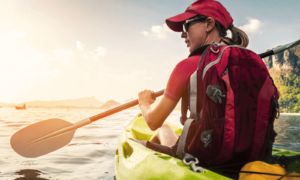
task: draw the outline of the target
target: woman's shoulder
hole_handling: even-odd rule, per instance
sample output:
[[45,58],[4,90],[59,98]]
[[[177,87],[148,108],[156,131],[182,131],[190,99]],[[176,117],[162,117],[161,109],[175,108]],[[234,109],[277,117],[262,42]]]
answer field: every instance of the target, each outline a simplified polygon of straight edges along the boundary
[[196,70],[201,57],[200,55],[198,56],[192,56],[182,60],[179,62],[178,63],[175,67],[173,71],[173,73],[177,74],[181,74],[181,76],[185,76],[183,75],[186,74],[188,76]]
[[200,47],[199,47],[194,50],[190,53],[189,57],[181,61],[176,65],[181,66],[193,66],[195,63],[197,67],[199,61],[200,61],[201,56],[206,49],[207,49],[209,45],[205,45]]
[[182,60],[175,66],[178,67],[184,66],[183,67],[187,66],[191,67],[189,66],[197,66],[199,61],[200,61],[201,55],[195,55],[197,56],[192,56]]

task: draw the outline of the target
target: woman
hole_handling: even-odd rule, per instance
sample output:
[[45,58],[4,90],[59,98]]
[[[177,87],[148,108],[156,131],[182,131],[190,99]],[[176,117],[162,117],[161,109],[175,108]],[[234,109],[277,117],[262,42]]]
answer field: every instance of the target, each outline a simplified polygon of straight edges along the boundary
[[[191,53],[188,58],[179,62],[174,69],[169,79],[164,95],[156,106],[152,110],[150,106],[154,101],[151,90],[145,90],[139,93],[138,97],[139,101],[139,106],[143,116],[147,124],[152,131],[160,128],[155,135],[151,138],[150,142],[158,143],[170,147],[174,146],[179,138],[168,125],[163,125],[163,123],[176,106],[180,98],[187,95],[190,78],[191,74],[195,71],[199,62],[202,53],[207,46],[213,43],[224,43],[230,45],[239,45],[247,48],[249,41],[247,35],[241,30],[233,26],[233,20],[229,13],[221,3],[213,0],[198,0],[188,7],[184,13],[178,15],[165,20],[169,28],[176,32],[182,32],[181,36],[185,41],[190,52]],[[227,33],[226,30],[231,30],[232,38],[226,37]],[[198,97],[198,104],[202,101]],[[198,110],[200,112],[201,108],[200,106]]]

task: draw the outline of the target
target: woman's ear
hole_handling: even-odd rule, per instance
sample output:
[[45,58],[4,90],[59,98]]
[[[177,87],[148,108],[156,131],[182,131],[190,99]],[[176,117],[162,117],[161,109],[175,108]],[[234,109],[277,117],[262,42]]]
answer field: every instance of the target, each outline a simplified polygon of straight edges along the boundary
[[206,19],[207,26],[206,24],[206,30],[207,32],[211,32],[215,26],[215,20],[213,18],[209,17]]

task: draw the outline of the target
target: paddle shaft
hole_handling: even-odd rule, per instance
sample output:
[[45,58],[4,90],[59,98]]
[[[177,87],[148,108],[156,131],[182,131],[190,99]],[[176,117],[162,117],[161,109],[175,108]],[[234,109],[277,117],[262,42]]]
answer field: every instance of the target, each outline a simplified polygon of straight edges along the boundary
[[[127,103],[123,104],[112,109],[106,111],[94,116],[90,117],[90,121],[92,122],[96,121],[100,119],[108,116],[121,111],[137,105],[138,105],[138,99],[131,101]],[[154,93],[154,96],[155,98],[160,96],[163,95],[164,91],[164,89],[159,91],[158,91]]]
[[274,55],[274,54],[273,50],[272,50],[259,54],[260,57],[263,58],[273,55]]

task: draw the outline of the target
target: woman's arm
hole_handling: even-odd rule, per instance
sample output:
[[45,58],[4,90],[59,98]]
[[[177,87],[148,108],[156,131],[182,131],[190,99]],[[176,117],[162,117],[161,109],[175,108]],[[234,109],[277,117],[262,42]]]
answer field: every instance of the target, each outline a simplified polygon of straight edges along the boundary
[[161,99],[158,103],[152,110],[150,106],[155,100],[154,98],[153,100],[153,91],[149,90],[145,90],[141,92],[140,92],[138,96],[139,96],[139,106],[141,110],[143,116],[147,124],[152,131],[156,130],[157,129],[162,126],[163,123],[176,106],[178,102],[170,99],[164,96],[163,95]]

